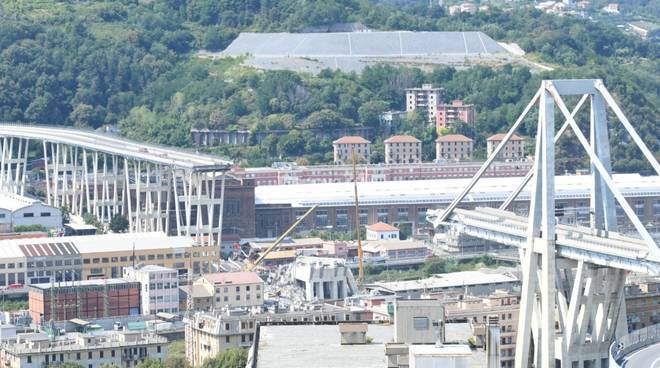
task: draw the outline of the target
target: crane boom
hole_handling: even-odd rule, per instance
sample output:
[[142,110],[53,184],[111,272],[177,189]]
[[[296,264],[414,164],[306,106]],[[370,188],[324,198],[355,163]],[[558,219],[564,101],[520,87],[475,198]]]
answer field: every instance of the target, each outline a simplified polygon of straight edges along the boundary
[[278,246],[309,214],[311,214],[317,207],[318,209],[319,205],[314,205],[306,212],[295,222],[281,235],[276,239],[274,243],[265,250],[254,263],[248,264],[245,269],[247,271],[251,271],[262,262],[264,258]]

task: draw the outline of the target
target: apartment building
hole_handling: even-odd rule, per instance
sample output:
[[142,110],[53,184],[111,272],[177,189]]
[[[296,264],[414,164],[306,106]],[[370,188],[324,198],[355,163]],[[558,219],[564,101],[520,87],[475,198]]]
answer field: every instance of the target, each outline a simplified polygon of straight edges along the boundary
[[355,153],[356,163],[361,164],[370,163],[370,146],[371,142],[366,139],[359,136],[345,136],[334,141],[333,140],[334,161],[335,164],[353,164],[353,153]]
[[[520,159],[525,157],[525,139],[515,134],[513,134],[507,143],[500,152],[497,157],[498,160]],[[504,140],[505,134],[500,133],[490,136],[487,140],[487,155],[490,157],[500,143]]]
[[406,240],[384,240],[382,241],[370,241],[366,242],[363,248],[366,256],[368,257],[372,256],[385,257],[392,261],[400,260],[425,258],[430,255],[430,250],[423,242]]
[[635,330],[660,323],[660,277],[641,277],[627,280],[625,288],[626,312],[629,330]]
[[142,311],[143,315],[157,314],[163,312],[177,314],[179,311],[179,279],[177,270],[170,268],[154,265],[146,265],[140,264],[133,267],[128,267],[123,269],[123,279],[131,281],[136,281],[140,283],[140,292]]
[[436,160],[471,160],[473,156],[473,140],[463,135],[457,134],[452,134],[446,135],[439,136],[436,140]]
[[500,357],[501,367],[514,367],[516,333],[518,322],[520,295],[519,293],[505,290],[497,290],[490,295],[479,297],[465,295],[461,300],[445,303],[445,317],[447,321],[467,321],[471,323],[474,335],[480,345],[484,346],[486,342],[486,337],[487,325],[490,316],[496,316],[500,330]]
[[453,100],[450,104],[438,104],[436,116],[436,130],[452,128],[452,123],[455,122],[460,121],[474,128],[476,117],[475,106],[472,104],[465,104],[463,100]]
[[437,110],[437,106],[440,104],[442,93],[441,95],[442,88],[434,88],[432,84],[423,84],[421,88],[406,88],[406,111],[409,112],[419,109],[425,110],[429,123],[435,122]]
[[219,312],[215,313],[201,312],[196,312],[185,325],[186,354],[189,361],[193,367],[198,367],[207,359],[218,355],[231,348],[249,348],[252,344],[256,327],[257,320],[253,314],[239,311],[232,311],[230,312]]
[[384,141],[385,151],[385,164],[412,164],[421,163],[422,159],[422,144],[420,140],[410,135],[396,135],[389,138]]
[[263,295],[264,281],[254,272],[224,272],[216,273],[206,274],[198,279],[193,283],[194,290],[193,301],[196,310],[218,310],[222,308],[259,307],[263,304]]
[[92,319],[121,316],[132,316],[140,314],[140,283],[118,279],[104,279],[98,280],[73,281],[60,283],[36,284],[29,286],[28,297],[28,302],[30,314],[34,323],[43,325],[52,320],[57,321],[68,320],[73,318]]
[[86,368],[98,368],[111,365],[122,368],[135,367],[148,357],[163,362],[166,356],[168,347],[166,338],[154,334],[141,331],[105,331],[100,333],[68,333],[62,336],[50,336],[44,333],[32,333],[18,334],[16,338],[6,342],[0,350],[0,360],[3,366],[9,368],[33,368],[56,367],[65,363],[74,363]]

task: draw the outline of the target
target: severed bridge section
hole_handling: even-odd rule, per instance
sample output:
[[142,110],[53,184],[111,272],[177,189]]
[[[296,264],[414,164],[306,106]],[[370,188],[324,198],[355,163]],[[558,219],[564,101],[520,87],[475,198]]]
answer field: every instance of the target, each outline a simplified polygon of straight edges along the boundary
[[[515,362],[516,367],[568,368],[607,367],[611,343],[627,332],[624,293],[626,273],[631,272],[660,276],[660,249],[612,180],[608,121],[622,125],[655,172],[660,177],[660,166],[653,154],[644,143],[600,80],[546,80],[495,150],[463,191],[446,209],[429,211],[427,218],[436,227],[452,227],[463,234],[518,247],[523,276]],[[499,208],[481,208],[465,210],[458,207],[533,108],[538,114],[534,167]],[[573,226],[558,224],[555,215],[555,144],[569,128],[590,161],[590,174],[583,177],[591,186],[589,227]],[[520,216],[506,210],[523,190],[530,194],[529,216]],[[617,233],[616,208],[617,203],[635,228],[636,234]],[[583,133],[575,118],[586,102],[589,106],[588,135]],[[568,109],[562,96],[580,96],[573,110]],[[563,125],[555,127],[555,109],[559,110]]]
[[103,223],[108,223],[114,215],[123,215],[128,219],[130,232],[162,231],[169,234],[194,236],[201,245],[220,245],[221,236],[225,174],[229,169],[231,162],[216,157],[132,141],[115,136],[67,128],[11,124],[0,124],[0,190],[23,195],[28,185],[28,162],[42,157],[45,183],[42,189],[46,202],[52,206],[65,207],[74,215],[92,214]]

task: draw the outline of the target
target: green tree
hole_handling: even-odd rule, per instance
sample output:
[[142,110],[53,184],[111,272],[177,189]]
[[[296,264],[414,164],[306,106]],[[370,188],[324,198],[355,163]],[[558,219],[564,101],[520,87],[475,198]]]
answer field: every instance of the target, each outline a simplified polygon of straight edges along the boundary
[[129,221],[124,216],[120,215],[116,215],[111,218],[111,220],[109,226],[110,230],[115,233],[123,233],[127,231],[129,227]]
[[91,225],[96,227],[99,232],[103,231],[103,226],[100,221],[96,218],[96,216],[90,213],[87,212],[82,215],[82,218],[85,223],[86,224]]
[[202,365],[201,368],[242,368],[246,366],[248,353],[247,349],[237,348],[231,348],[222,353],[215,357],[207,359]]
[[163,364],[158,360],[153,358],[146,358],[145,360],[139,363],[136,367],[137,368],[163,368]]
[[361,124],[367,126],[378,127],[380,122],[379,115],[390,107],[386,101],[367,101],[360,106],[358,110],[359,120]]

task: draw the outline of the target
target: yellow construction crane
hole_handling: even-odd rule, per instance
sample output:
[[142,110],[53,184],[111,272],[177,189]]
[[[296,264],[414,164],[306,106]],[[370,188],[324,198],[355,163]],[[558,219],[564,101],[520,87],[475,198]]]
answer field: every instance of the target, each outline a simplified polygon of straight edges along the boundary
[[357,247],[358,257],[358,283],[362,282],[364,278],[363,259],[363,253],[361,239],[360,215],[359,210],[358,192],[357,183],[357,173],[356,169],[357,157],[354,148],[352,151],[353,177],[354,186],[355,206],[355,226],[356,236],[358,248]]
[[310,214],[320,205],[315,205],[306,212],[295,222],[281,235],[276,239],[274,243],[265,250],[253,264],[248,261],[243,269],[245,271],[251,271],[261,263],[265,257],[277,247],[297,226]]

